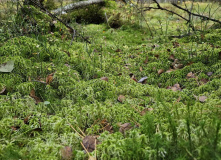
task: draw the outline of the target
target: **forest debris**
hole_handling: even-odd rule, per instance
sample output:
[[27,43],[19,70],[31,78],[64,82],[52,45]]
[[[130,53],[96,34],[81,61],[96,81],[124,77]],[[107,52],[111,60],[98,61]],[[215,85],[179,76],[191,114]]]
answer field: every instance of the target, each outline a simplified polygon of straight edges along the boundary
[[[89,152],[93,152],[95,149],[95,145],[96,137],[94,136],[86,136],[84,137],[82,142],[84,146],[87,150]],[[97,142],[96,143],[97,145]]]
[[200,102],[205,102],[207,98],[207,96],[199,96],[198,98]]
[[179,63],[179,60],[177,59],[176,58],[172,64],[173,68],[176,69],[181,69],[183,66],[183,64]]
[[176,84],[172,85],[174,86],[169,86],[165,89],[171,89],[173,91],[179,91],[177,90],[181,91],[182,90],[179,84],[178,83]]
[[148,56],[147,56],[144,62],[146,65],[148,62]]
[[129,74],[129,75],[131,79],[135,81],[136,83],[137,81],[137,79],[136,79],[134,74],[132,73]]
[[158,75],[162,74],[164,71],[163,69],[159,69],[158,71]]
[[69,146],[65,146],[65,147],[61,149],[61,154],[62,160],[71,160],[73,157],[72,148]]
[[170,60],[175,60],[175,58],[174,54],[171,54],[169,57]]
[[12,61],[5,62],[7,63],[0,64],[0,72],[11,72],[14,68],[14,61],[10,60]]
[[157,54],[153,56],[156,57],[158,60],[159,58],[159,54]]
[[175,48],[177,48],[181,45],[177,42],[173,42],[173,47]]
[[114,131],[113,130],[113,126],[111,126],[111,124],[105,119],[103,119],[100,123],[102,128],[100,129],[104,131],[105,130],[109,132],[109,133],[113,133]]
[[147,108],[143,109],[140,113],[141,116],[143,116],[149,111],[153,111],[153,108]]
[[51,85],[49,84],[53,81],[53,77],[54,73],[52,73],[48,75],[46,79],[46,84]]
[[204,84],[207,84],[205,83],[209,82],[209,80],[204,78],[203,77],[200,81]]
[[190,72],[187,74],[187,78],[195,78],[195,77],[194,73]]
[[147,77],[143,77],[137,82],[139,83],[146,84],[146,81],[148,77],[146,76]]
[[168,70],[164,73],[169,73],[173,71],[174,71],[174,69],[170,69]]
[[207,76],[212,76],[213,72],[207,72]]
[[35,101],[36,104],[40,103],[41,102],[42,102],[40,98],[35,95],[35,90],[33,88],[30,93],[30,97],[32,97]]
[[108,78],[106,77],[101,77],[100,79],[108,82]]
[[122,103],[126,100],[126,97],[123,95],[119,95],[118,97],[118,101]]
[[139,69],[141,73],[143,70],[143,68],[141,67]]
[[131,123],[125,123],[121,125],[120,126],[119,131],[124,134],[127,130],[131,129],[132,127]]
[[3,94],[5,92],[6,88],[5,85],[2,89],[1,91],[0,89],[0,94]]

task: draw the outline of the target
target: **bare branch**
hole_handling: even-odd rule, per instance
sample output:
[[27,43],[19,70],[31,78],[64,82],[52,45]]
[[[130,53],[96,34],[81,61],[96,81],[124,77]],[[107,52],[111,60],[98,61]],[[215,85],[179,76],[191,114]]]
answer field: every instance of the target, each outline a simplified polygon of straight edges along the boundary
[[193,13],[187,9],[183,8],[180,6],[174,3],[172,3],[172,5],[188,13],[189,14],[193,15],[194,16],[200,17],[206,20],[208,20],[219,23],[220,25],[221,23],[221,21],[220,21],[216,19],[211,18],[203,15]]

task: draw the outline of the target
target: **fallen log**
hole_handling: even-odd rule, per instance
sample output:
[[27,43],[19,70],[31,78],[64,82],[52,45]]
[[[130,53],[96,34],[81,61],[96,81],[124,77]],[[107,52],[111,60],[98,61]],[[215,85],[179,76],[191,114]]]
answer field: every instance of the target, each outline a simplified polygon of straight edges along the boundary
[[104,0],[89,0],[87,1],[82,1],[66,5],[66,6],[58,8],[54,10],[52,10],[52,13],[56,15],[63,12],[68,12],[75,9],[80,8],[94,4],[100,4],[104,5],[105,1],[104,3]]

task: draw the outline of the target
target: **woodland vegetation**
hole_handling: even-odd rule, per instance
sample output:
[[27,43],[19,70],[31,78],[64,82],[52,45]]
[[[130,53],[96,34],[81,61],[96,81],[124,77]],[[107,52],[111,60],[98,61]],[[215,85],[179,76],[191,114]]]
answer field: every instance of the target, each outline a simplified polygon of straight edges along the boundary
[[184,0],[168,3],[160,3],[156,0],[141,1],[124,0],[120,1],[110,0],[69,1],[57,0],[36,1],[32,0],[1,0],[0,6],[0,160],[69,160],[73,159],[80,160],[133,160],[216,160],[221,159],[221,10],[219,2],[197,2]]

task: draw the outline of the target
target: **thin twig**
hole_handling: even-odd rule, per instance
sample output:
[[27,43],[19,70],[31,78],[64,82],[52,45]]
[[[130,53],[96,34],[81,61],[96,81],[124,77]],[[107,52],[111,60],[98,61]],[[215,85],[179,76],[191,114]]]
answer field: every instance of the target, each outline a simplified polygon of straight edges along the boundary
[[172,3],[172,5],[190,14],[194,16],[200,17],[204,19],[219,23],[220,25],[221,23],[221,21],[220,21],[216,19],[211,18],[206,16],[194,13],[193,13],[187,9],[183,8],[180,6],[174,3]]
[[73,130],[77,133],[78,133],[79,136],[83,139],[85,137],[81,135],[69,122],[67,122]]

